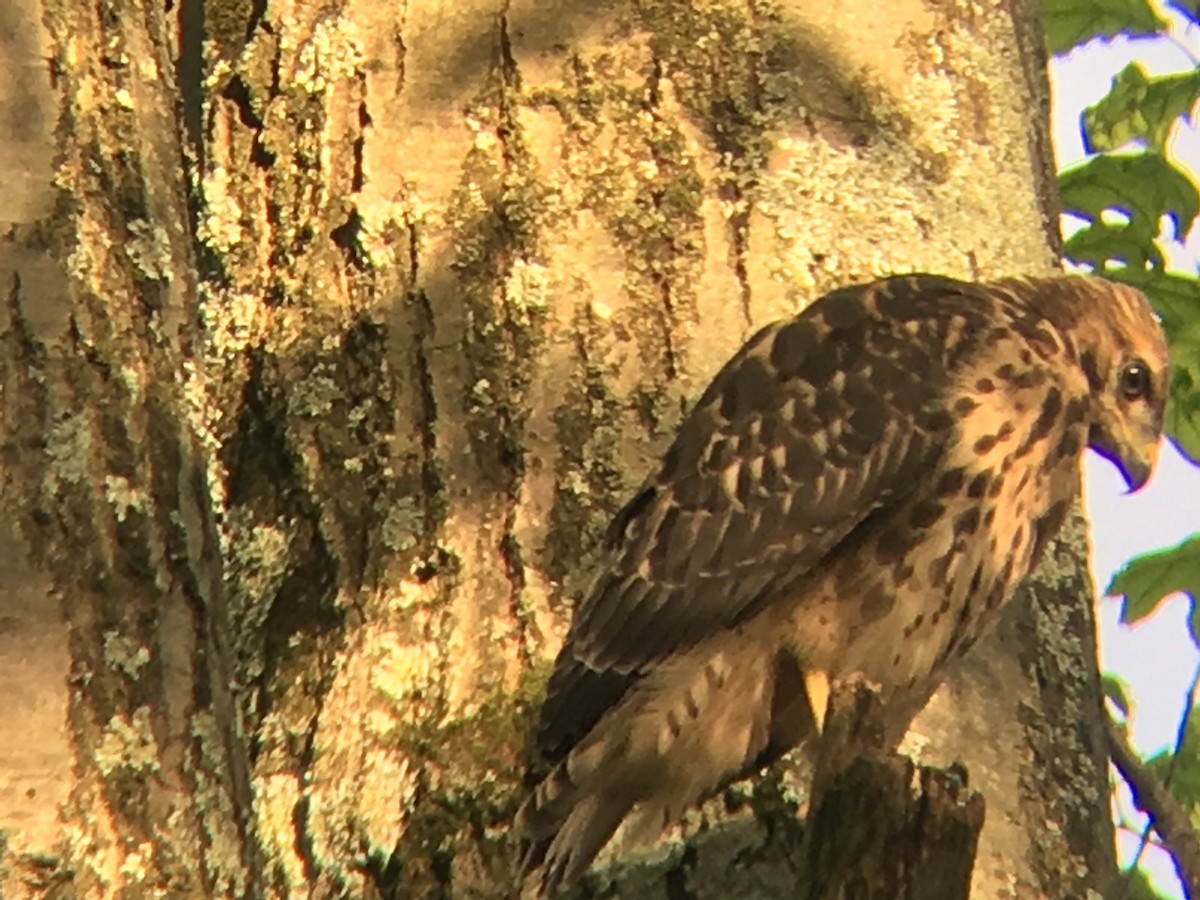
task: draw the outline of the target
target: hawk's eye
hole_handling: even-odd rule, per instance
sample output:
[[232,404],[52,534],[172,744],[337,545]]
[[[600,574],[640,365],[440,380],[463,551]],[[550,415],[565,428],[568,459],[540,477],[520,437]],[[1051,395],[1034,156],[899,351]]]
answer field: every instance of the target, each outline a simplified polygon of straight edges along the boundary
[[1126,363],[1119,374],[1118,385],[1120,393],[1127,399],[1134,400],[1145,396],[1150,393],[1151,385],[1150,372],[1148,366],[1138,358]]

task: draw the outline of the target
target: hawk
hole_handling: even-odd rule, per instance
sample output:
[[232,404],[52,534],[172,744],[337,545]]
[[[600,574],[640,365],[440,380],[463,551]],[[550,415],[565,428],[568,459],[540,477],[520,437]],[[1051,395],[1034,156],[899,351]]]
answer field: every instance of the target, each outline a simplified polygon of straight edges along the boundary
[[1117,465],[1131,491],[1145,484],[1156,458],[1169,377],[1165,338],[1143,295],[1129,287],[1080,276],[970,283],[934,276],[907,276],[833,291],[793,318],[763,327],[721,370],[682,423],[660,466],[613,520],[606,534],[599,575],[579,606],[556,662],[532,740],[548,771],[517,814],[525,845],[524,872],[542,865],[541,895],[578,879],[621,824],[655,834],[713,793],[819,734],[831,682],[858,675],[878,684],[885,708],[933,690],[950,660],[969,650],[1038,559],[1079,494],[1081,450],[1089,446]]

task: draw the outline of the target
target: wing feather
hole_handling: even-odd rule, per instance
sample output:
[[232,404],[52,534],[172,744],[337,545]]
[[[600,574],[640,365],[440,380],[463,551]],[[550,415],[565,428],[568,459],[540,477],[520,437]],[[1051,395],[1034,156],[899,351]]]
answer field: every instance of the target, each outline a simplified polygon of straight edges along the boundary
[[[800,583],[867,518],[888,504],[900,503],[922,473],[934,467],[953,422],[942,402],[956,368],[986,332],[989,295],[975,285],[919,275],[836,291],[793,319],[763,328],[720,372],[683,423],[660,468],[614,520],[606,538],[606,561],[591,593],[581,603],[551,679],[538,730],[538,746],[548,759],[562,758],[650,664],[745,620]],[[944,338],[947,315],[966,318],[952,346]]]

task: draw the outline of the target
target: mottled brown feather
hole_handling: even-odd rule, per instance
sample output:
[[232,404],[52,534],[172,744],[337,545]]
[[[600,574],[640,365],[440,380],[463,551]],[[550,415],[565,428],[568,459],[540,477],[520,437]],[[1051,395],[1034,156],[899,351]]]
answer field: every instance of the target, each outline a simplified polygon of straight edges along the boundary
[[[1085,442],[1114,458],[1158,437],[1168,369],[1162,334],[1138,292],[1090,279],[1073,278],[972,284],[931,276],[910,276],[834,291],[794,318],[763,328],[722,368],[685,420],[659,468],[611,523],[594,587],[580,604],[553,671],[534,743],[549,772],[517,817],[529,847],[527,867],[543,864],[543,892],[577,878],[623,820],[654,832],[720,786],[802,742],[812,727],[801,674],[816,669],[838,678],[857,672],[881,684],[891,708],[911,714],[940,678],[945,663],[971,646],[1056,532],[1078,490],[1078,452]],[[1139,401],[1110,396],[1119,366],[1136,355],[1153,369],[1154,393]]]
[[[616,518],[608,533],[602,574],[579,608],[551,680],[537,735],[541,753],[553,761],[613,703],[618,679],[627,687],[642,667],[752,615],[780,589],[810,570],[868,514],[907,490],[917,473],[934,465],[939,447],[937,436],[950,422],[896,414],[897,399],[913,410],[936,404],[949,381],[952,363],[968,350],[944,345],[934,358],[911,351],[913,337],[904,323],[917,322],[916,337],[933,343],[946,336],[940,320],[952,309],[972,323],[958,338],[966,346],[978,341],[985,321],[976,287],[926,275],[891,284],[885,307],[905,316],[890,319],[874,308],[880,287],[836,291],[797,318],[765,327],[725,365],[684,421],[659,470]],[[783,450],[784,465],[773,470],[775,487],[741,498],[720,481],[721,464],[742,466],[766,457],[774,447]],[[892,363],[884,392],[870,388],[881,358]],[[881,441],[890,421],[889,441]]]

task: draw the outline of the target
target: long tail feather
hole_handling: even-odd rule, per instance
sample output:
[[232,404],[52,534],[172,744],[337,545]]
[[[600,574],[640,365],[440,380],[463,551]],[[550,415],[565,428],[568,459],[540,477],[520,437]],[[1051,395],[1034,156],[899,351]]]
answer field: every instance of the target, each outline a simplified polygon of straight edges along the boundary
[[518,812],[515,823],[524,840],[521,864],[521,875],[523,879],[540,866],[542,870],[539,897],[548,898],[563,885],[569,885],[582,875],[619,826],[634,803],[633,796],[622,792],[582,790],[573,782],[566,760],[555,767],[539,785]]
[[539,896],[544,900],[553,896],[560,886],[573,884],[588,868],[599,852],[612,836],[630,809],[631,802],[618,797],[603,798],[595,795],[589,795],[576,804],[549,845],[544,858]]

